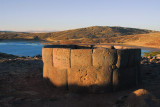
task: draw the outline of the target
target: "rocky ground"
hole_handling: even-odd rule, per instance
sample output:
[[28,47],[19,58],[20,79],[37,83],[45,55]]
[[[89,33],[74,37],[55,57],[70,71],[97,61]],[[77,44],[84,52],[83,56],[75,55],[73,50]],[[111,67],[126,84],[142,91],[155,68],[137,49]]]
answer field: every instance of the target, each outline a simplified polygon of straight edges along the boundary
[[[160,60],[159,60],[155,58],[142,58],[141,64],[142,74],[142,80],[143,78],[142,86],[127,90],[109,93],[99,94],[82,94],[72,93],[66,90],[63,90],[55,88],[49,86],[44,82],[42,77],[43,67],[43,63],[40,56],[30,57],[19,57],[0,53],[0,107],[128,107],[126,106],[131,107],[137,106],[135,107],[140,107],[144,106],[153,107],[157,105],[160,101],[159,102],[160,96]],[[142,88],[146,90],[142,90],[134,91],[139,88]],[[133,100],[138,99],[137,103]]]

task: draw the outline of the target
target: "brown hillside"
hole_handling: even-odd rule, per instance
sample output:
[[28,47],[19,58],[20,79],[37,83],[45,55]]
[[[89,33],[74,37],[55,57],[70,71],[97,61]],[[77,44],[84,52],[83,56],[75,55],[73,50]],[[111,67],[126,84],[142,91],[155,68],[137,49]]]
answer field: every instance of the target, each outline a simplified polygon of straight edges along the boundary
[[61,40],[68,39],[72,39],[87,38],[103,38],[114,37],[128,35],[138,34],[142,34],[151,32],[153,31],[147,30],[138,29],[132,28],[116,27],[99,26],[98,26],[95,26],[91,27],[84,28],[69,30],[65,31],[57,32],[52,33],[49,37],[49,39],[54,39],[54,40],[56,39]]
[[143,46],[148,47],[160,48],[160,32],[155,33],[143,34],[131,35],[124,37],[122,37],[120,41],[122,41],[126,44],[133,45]]
[[92,27],[82,28],[70,30],[56,32],[46,33],[34,33],[16,32],[0,32],[0,39],[19,39],[40,40],[44,40],[49,41],[54,44],[69,44],[88,43],[117,43],[142,46],[153,47],[160,48],[160,33],[155,31],[140,29],[133,28],[117,27],[99,26],[94,26]]
[[105,38],[121,36],[128,35],[138,34],[142,34],[151,32],[153,31],[147,30],[138,29],[132,28],[116,27],[99,26],[94,26],[92,27],[83,28],[64,31],[49,33],[25,33],[9,32],[10,33],[6,32],[0,33],[0,39],[37,39],[53,41],[56,40],[65,40],[72,39],[89,38]]

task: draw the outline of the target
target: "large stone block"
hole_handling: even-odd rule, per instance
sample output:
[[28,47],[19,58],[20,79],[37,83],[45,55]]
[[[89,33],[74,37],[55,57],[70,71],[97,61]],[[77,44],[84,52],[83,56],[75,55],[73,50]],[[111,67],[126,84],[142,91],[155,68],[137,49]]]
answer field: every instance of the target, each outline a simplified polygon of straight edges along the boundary
[[104,48],[96,48],[98,49],[93,49],[93,53],[92,57],[93,61],[93,66],[99,67],[97,66],[103,66],[105,63],[106,55],[106,51],[108,51]]
[[127,50],[129,51],[128,66],[129,67],[131,67],[136,66],[140,64],[141,56],[141,50],[139,49],[131,49]]
[[118,69],[114,69],[116,70],[113,70],[113,82],[112,80],[113,85],[113,89],[114,91],[118,89],[119,81],[119,74]]
[[135,58],[136,50],[134,49],[129,49],[128,52],[129,52],[128,63],[128,67],[132,67],[136,65],[135,62],[135,60],[136,56]]
[[119,68],[124,68],[128,66],[129,52],[127,49],[122,50],[124,49],[120,50],[117,50],[118,59],[117,62],[116,66]]
[[52,69],[53,63],[53,59],[52,61],[53,58],[53,54],[52,56],[53,49],[51,48],[44,48],[42,49],[42,53],[43,67],[43,77],[46,78],[47,78],[49,74]]
[[49,79],[52,84],[56,87],[68,88],[67,87],[68,82],[67,75],[67,69],[65,69],[57,68],[53,67],[48,76]]
[[106,66],[104,67],[115,65],[117,62],[117,51],[114,49],[108,49],[102,48],[98,48],[93,50],[93,56],[92,54],[93,60],[93,66]]
[[53,65],[52,59],[51,59],[53,56],[53,51],[52,53],[53,49],[54,48],[42,48],[42,59],[46,64]]
[[136,49],[135,58],[135,62],[136,66],[140,65],[141,57],[141,49]]
[[117,61],[117,50],[115,49],[107,49],[106,56],[106,62],[108,66],[116,65]]
[[71,52],[71,67],[76,66],[91,66],[92,64],[92,49],[72,49]]
[[111,90],[112,80],[112,69],[111,67],[105,68],[96,67],[90,66],[92,67],[82,67],[76,68],[78,67],[73,67],[68,70],[68,84],[69,90],[74,91],[83,91],[85,88],[85,90],[89,90],[91,92],[95,92],[100,90],[102,91],[106,91]]
[[139,85],[137,84],[139,80],[139,76],[138,76],[140,71],[139,71],[137,67],[130,67],[128,68],[121,68],[116,71],[113,72],[113,76],[114,80],[113,83],[114,81],[114,89],[115,87],[118,91],[118,89],[123,89],[133,87]]
[[59,68],[65,68],[66,69],[70,67],[71,66],[70,63],[71,62],[70,59],[70,54],[71,56],[70,52],[71,50],[70,49],[66,49],[62,48],[63,49],[59,48],[53,48],[53,66]]

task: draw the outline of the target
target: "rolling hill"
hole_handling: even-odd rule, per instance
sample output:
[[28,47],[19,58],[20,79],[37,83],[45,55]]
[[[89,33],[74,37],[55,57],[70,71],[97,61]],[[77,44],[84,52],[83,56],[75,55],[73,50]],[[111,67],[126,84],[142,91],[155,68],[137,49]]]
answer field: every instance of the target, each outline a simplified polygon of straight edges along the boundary
[[[153,47],[155,45],[156,47],[158,43],[159,46],[159,43],[160,33],[156,31],[141,29],[132,28],[118,27],[99,26],[91,26],[93,27],[82,28],[69,30],[56,32],[44,33],[34,33],[16,32],[10,32],[0,33],[0,39],[16,39],[43,40],[49,41],[54,44],[69,44],[88,43],[125,43],[135,45],[140,44],[143,46],[145,45]],[[153,40],[155,42],[155,40],[159,42],[154,43],[153,44]]]
[[99,26],[92,26],[94,27],[90,27],[84,28],[76,29],[64,31],[51,33],[51,37],[50,35],[49,38],[54,39],[71,39],[86,38],[103,38],[114,37],[127,35],[140,34],[149,33],[154,31],[148,30],[138,29],[132,28],[116,27]]

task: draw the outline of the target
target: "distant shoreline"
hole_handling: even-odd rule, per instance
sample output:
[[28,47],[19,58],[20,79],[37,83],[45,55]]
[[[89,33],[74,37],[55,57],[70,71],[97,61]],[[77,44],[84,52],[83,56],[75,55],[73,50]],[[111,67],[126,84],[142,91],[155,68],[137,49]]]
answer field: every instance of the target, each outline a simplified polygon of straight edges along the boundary
[[29,39],[0,39],[0,43],[2,41],[29,41],[33,42],[31,41],[36,42],[43,42],[41,43],[45,42],[49,42],[45,40],[41,40]]
[[[135,47],[137,48],[148,49],[146,50],[150,49],[148,50],[152,49],[150,50],[160,51],[160,48],[155,46],[148,46],[140,45],[136,44],[138,45],[133,44],[121,43],[76,43],[74,44],[83,45],[107,45],[122,46]],[[45,45],[53,45],[51,44],[56,45],[61,45],[63,44],[58,44],[57,42],[57,44],[52,42],[52,41],[43,40],[37,39],[39,40],[31,39],[0,39],[0,43],[2,41],[27,41],[36,42],[40,42]],[[62,45],[66,45],[68,44],[64,44]],[[73,45],[72,43],[71,45]]]
[[[124,43],[105,43],[106,45],[110,45],[123,46],[135,47],[146,48],[152,48],[156,50],[159,50],[160,52],[160,48],[156,48],[156,46],[149,46],[137,45],[133,44],[135,45]],[[103,44],[103,43],[102,42],[102,44]]]

